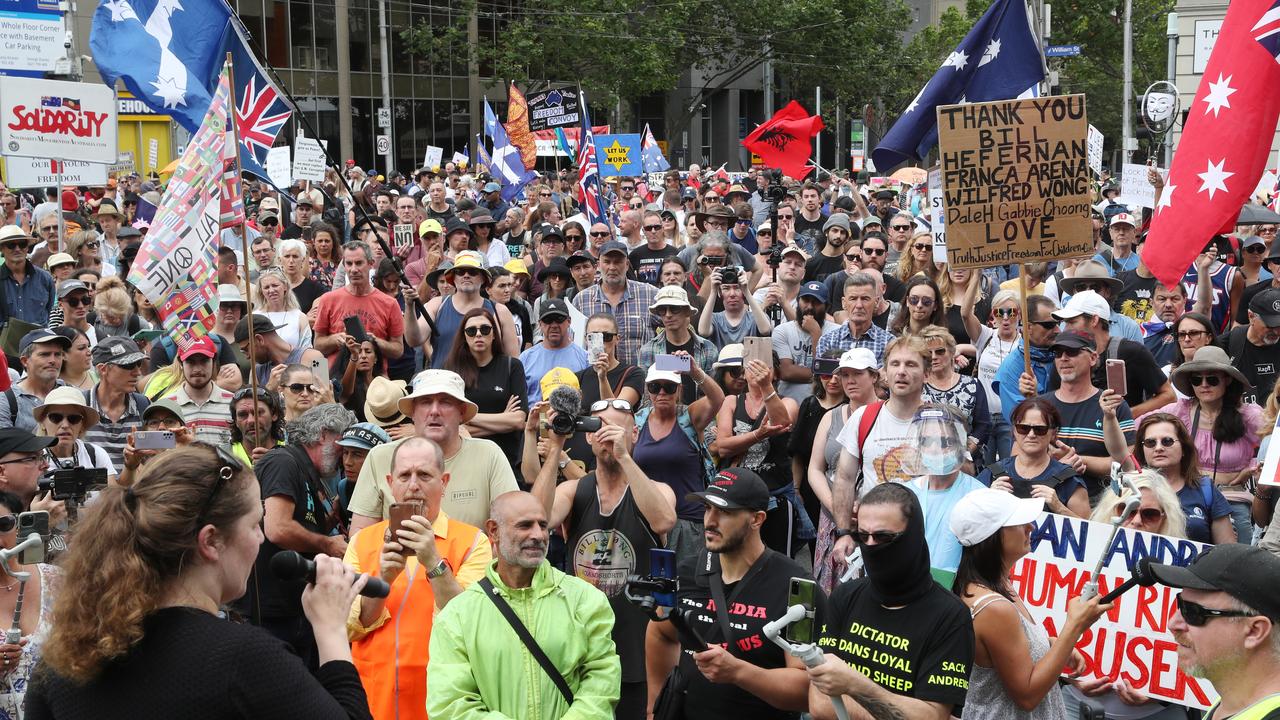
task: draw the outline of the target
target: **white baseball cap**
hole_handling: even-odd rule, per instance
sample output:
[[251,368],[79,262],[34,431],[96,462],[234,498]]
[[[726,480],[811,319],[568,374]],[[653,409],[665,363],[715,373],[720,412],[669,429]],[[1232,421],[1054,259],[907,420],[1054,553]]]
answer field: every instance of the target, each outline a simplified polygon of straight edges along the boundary
[[962,546],[973,546],[992,536],[1002,528],[1022,525],[1033,522],[1043,512],[1044,500],[1039,498],[1019,498],[1007,492],[986,488],[969,492],[955,505],[950,514],[949,527]]
[[1074,318],[1081,315],[1088,315],[1105,319],[1111,319],[1111,308],[1109,303],[1098,293],[1092,289],[1073,294],[1065,307],[1052,313],[1053,318],[1060,321]]
[[675,372],[664,370],[658,370],[655,365],[649,367],[646,375],[645,382],[664,381],[668,381],[681,385],[681,375]]
[[846,368],[858,370],[879,369],[879,364],[874,354],[869,348],[861,347],[855,347],[844,352],[839,359],[838,368],[842,369]]

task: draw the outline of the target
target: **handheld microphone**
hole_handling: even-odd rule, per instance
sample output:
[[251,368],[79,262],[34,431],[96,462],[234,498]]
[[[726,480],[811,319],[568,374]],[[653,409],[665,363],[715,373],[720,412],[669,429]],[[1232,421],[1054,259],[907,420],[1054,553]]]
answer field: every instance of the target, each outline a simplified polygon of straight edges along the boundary
[[1112,602],[1121,595],[1136,585],[1141,586],[1154,586],[1158,581],[1150,569],[1151,561],[1149,557],[1142,557],[1132,570],[1132,576],[1101,598],[1100,604],[1106,604]]
[[[270,563],[270,569],[278,579],[296,581],[304,580],[309,584],[314,584],[316,579],[316,563],[294,551],[281,551],[272,556]],[[390,585],[378,577],[370,576],[359,594],[365,597],[376,598],[384,598],[388,596],[390,591]]]

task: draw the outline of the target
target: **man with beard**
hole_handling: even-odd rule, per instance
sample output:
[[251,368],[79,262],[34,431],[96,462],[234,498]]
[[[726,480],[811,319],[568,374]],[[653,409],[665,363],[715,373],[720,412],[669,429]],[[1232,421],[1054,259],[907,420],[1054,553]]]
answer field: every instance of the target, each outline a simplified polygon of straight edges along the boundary
[[619,342],[616,355],[619,361],[628,364],[635,364],[642,344],[652,338],[649,308],[656,299],[657,289],[649,284],[627,279],[629,267],[629,250],[623,242],[610,241],[601,247],[599,261],[601,279],[598,284],[580,292],[573,298],[573,304],[586,317],[606,311],[615,317],[619,331]]
[[773,305],[781,305],[784,320],[795,320],[799,293],[804,276],[804,268],[808,257],[796,245],[788,245],[783,249],[781,259],[775,275],[772,268],[766,267],[761,275],[761,283],[754,295],[756,302],[767,311]]
[[219,373],[216,359],[218,351],[213,340],[205,335],[184,350],[179,350],[178,357],[182,367],[183,383],[163,399],[172,401],[180,408],[186,425],[193,431],[195,439],[217,447],[229,445],[231,432],[230,407],[233,394],[215,384],[212,379]]
[[1246,391],[1241,401],[1263,404],[1270,395],[1277,379],[1277,370],[1280,366],[1280,310],[1280,290],[1268,288],[1254,296],[1249,303],[1248,324],[1242,327],[1235,327],[1226,334],[1219,337],[1216,343],[1227,351],[1233,365],[1240,369],[1252,385],[1252,390]]
[[779,381],[777,390],[780,395],[794,399],[798,404],[812,393],[814,347],[823,333],[837,329],[839,325],[827,319],[827,305],[828,299],[826,287],[818,282],[806,282],[799,291],[797,320],[781,323],[772,334],[773,349],[780,361]]
[[855,534],[867,572],[866,576],[837,586],[828,600],[819,603],[814,623],[819,629],[818,647],[827,651],[826,662],[808,670],[810,682],[809,708],[816,720],[835,718],[829,697],[841,698],[852,717],[894,718],[946,718],[964,702],[975,651],[973,623],[965,603],[932,579],[923,510],[911,489],[897,483],[883,483],[866,494],[859,507]]
[[[662,547],[666,536],[676,522],[675,495],[668,484],[650,479],[631,456],[631,450],[639,433],[629,401],[615,399],[598,401],[590,407],[591,415],[602,420],[602,428],[586,437],[595,459],[595,471],[577,479],[555,484],[560,471],[555,462],[547,462],[541,467],[531,490],[548,514],[550,528],[565,525],[568,558],[574,575],[590,583],[608,596],[615,615],[613,638],[622,662],[622,692],[615,719],[645,720],[645,648],[646,614],[622,594],[627,576],[650,574],[649,550]],[[558,457],[567,438],[554,432],[546,438],[550,446],[546,457]]]
[[322,479],[332,477],[339,467],[340,451],[337,444],[346,429],[356,421],[354,414],[340,405],[332,403],[318,406],[304,413],[287,427],[288,444],[269,451],[256,463],[254,470],[259,482],[264,505],[263,528],[264,538],[259,549],[254,578],[248,585],[249,591],[238,603],[240,612],[269,632],[290,644],[313,672],[317,665],[318,655],[311,627],[302,610],[301,594],[306,582],[280,580],[269,569],[271,558],[280,551],[293,550],[310,559],[322,553],[341,559],[348,548],[337,500],[326,488]]
[[542,399],[541,383],[543,376],[554,368],[566,368],[575,374],[591,364],[586,352],[581,346],[571,342],[569,324],[570,318],[568,305],[562,300],[556,298],[543,301],[539,318],[539,326],[542,336],[542,341],[520,354],[520,360],[524,368],[529,402],[533,403]]
[[885,269],[888,250],[888,245],[885,235],[879,231],[872,231],[864,234],[858,247],[845,248],[845,265],[843,270],[831,274],[823,281],[831,297],[837,297],[848,275],[859,270],[876,270],[881,274],[883,282],[882,298],[895,302],[901,302],[905,292],[905,285],[892,273],[886,273]]
[[[794,243],[810,255],[814,253],[828,218],[821,211],[821,188],[816,184],[809,182],[804,185],[801,191],[801,205],[794,220]],[[779,237],[786,238],[786,234],[780,234]]]
[[[1053,356],[1051,347],[1059,332],[1059,322],[1052,317],[1056,307],[1053,301],[1044,295],[1030,295],[1026,300],[1028,317],[1022,326],[1022,336],[999,366],[992,382],[992,388],[999,396],[1002,410],[1007,420],[1011,421],[1013,411],[1023,399],[1036,396],[1048,389],[1053,366]],[[1030,342],[1031,370],[1027,370],[1023,357],[1023,342]]]
[[0,427],[14,427],[31,432],[36,431],[37,423],[33,414],[35,409],[43,404],[46,396],[56,387],[64,383],[59,378],[65,356],[72,343],[67,337],[47,329],[40,328],[28,332],[21,340],[19,346],[19,358],[25,371],[25,377],[3,393],[4,397],[0,399]]
[[844,266],[844,254],[850,246],[851,231],[848,216],[844,214],[836,214],[829,217],[824,226],[825,242],[821,242],[819,252],[806,262],[805,281],[815,280],[822,281],[831,274],[841,271]]
[[256,403],[252,397],[252,388],[245,386],[233,396],[230,407],[232,426],[230,437],[232,454],[250,468],[270,450],[284,444],[283,412],[279,406],[279,395],[259,387]]
[[1150,570],[1161,583],[1183,590],[1177,598],[1177,612],[1171,616],[1168,627],[1177,643],[1178,662],[1184,673],[1210,681],[1220,696],[1204,717],[1216,720],[1275,720],[1280,717],[1280,635],[1275,627],[1280,620],[1280,606],[1273,591],[1280,579],[1280,559],[1260,547],[1233,543],[1209,548],[1187,567],[1153,563]]
[[[437,720],[474,715],[517,718],[610,718],[619,699],[620,663],[611,635],[614,619],[607,598],[587,582],[554,569],[545,559],[549,540],[548,521],[541,503],[530,493],[510,492],[499,496],[488,510],[484,528],[497,556],[482,578],[453,599],[436,617],[431,636],[425,712]],[[530,649],[535,644],[546,657],[545,666]],[[524,640],[512,625],[519,621],[529,638]],[[520,616],[506,607],[518,603]]]
[[709,647],[684,647],[671,622],[650,622],[645,642],[648,691],[647,713],[652,713],[655,700],[674,669],[676,677],[671,680],[686,687],[683,717],[710,720],[751,718],[755,720],[794,719],[807,708],[803,664],[763,637],[763,624],[787,612],[789,579],[810,577],[794,560],[766,547],[759,534],[772,501],[764,480],[749,468],[731,467],[720,471],[705,491],[687,496],[704,504],[704,532],[707,551],[698,558],[694,577],[680,577],[676,608],[689,612],[687,620]]

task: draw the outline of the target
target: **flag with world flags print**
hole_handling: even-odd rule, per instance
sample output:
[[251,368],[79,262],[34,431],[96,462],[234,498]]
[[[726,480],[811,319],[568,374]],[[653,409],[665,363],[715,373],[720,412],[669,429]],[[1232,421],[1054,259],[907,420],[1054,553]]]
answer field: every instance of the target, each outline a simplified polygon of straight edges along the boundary
[[230,67],[225,67],[210,101],[207,114],[183,153],[161,199],[148,233],[143,240],[127,278],[158,310],[163,328],[181,350],[209,332],[214,323],[217,306],[216,261],[223,218],[236,212],[234,202],[228,203],[227,167],[234,161],[234,143],[231,132],[231,102]]
[[270,79],[249,48],[248,35],[226,0],[103,0],[94,14],[90,42],[93,58],[105,83],[113,88],[120,79],[135,97],[157,113],[170,116],[192,134],[201,127],[217,85],[226,54],[231,52],[235,70],[234,104],[243,170],[266,180],[265,156],[292,113],[284,94]]
[[578,187],[579,201],[591,224],[608,222],[605,213],[606,209],[602,197],[599,170],[597,163],[595,142],[589,115],[587,99],[584,92],[580,92],[581,124],[576,161],[579,170]]

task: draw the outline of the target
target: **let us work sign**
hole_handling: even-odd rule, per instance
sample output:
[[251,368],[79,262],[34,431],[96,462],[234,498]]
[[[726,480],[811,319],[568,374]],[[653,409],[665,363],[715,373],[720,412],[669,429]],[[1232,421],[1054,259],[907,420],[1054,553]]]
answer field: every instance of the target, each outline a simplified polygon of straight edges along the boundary
[[959,268],[1033,262],[1092,253],[1090,173],[1088,162],[1088,125],[1083,94],[1032,99],[940,106],[937,110],[949,266]]

